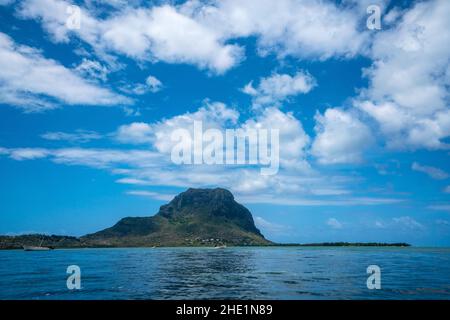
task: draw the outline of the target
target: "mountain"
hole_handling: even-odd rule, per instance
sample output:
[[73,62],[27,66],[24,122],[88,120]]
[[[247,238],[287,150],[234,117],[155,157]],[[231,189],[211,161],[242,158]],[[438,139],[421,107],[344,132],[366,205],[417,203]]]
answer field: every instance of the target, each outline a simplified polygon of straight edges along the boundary
[[124,246],[210,246],[223,244],[230,245],[268,245],[272,243],[264,238],[260,231],[256,228],[250,211],[235,201],[231,192],[222,188],[210,189],[195,189],[191,188],[177,196],[167,204],[162,206],[156,215],[149,217],[128,217],[122,219],[112,227],[80,238],[81,242],[88,246]]

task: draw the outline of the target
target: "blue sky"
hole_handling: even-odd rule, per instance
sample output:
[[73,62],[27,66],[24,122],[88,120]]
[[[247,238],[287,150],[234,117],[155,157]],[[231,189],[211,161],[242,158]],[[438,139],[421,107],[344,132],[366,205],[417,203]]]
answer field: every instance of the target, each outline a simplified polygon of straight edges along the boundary
[[[16,234],[30,232],[81,235],[108,227],[124,216],[150,216],[176,194],[190,187],[224,187],[230,189],[238,200],[250,209],[258,226],[270,240],[285,242],[358,241],[403,241],[417,245],[450,246],[450,177],[449,152],[450,120],[449,97],[450,75],[450,3],[446,1],[260,1],[183,1],[171,2],[79,1],[31,0],[21,1],[1,0],[0,5],[0,211],[0,234]],[[170,160],[170,132],[179,127],[189,127],[194,120],[200,120],[209,127],[221,130],[259,125],[264,128],[280,130],[280,170],[275,176],[262,176],[255,166],[175,165]],[[366,28],[367,6],[377,4],[381,13],[381,31]],[[74,4],[81,8],[80,28],[68,28],[68,7]]]

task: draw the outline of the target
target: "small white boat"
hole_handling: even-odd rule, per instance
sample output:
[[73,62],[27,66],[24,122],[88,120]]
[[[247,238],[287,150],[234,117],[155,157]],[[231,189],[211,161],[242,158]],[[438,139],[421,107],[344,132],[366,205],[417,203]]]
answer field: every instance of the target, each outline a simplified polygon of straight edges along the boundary
[[224,249],[228,247],[225,245],[222,245],[214,247],[216,249]]
[[46,251],[51,250],[53,249],[49,247],[35,246],[23,246],[23,250],[28,251]]
[[53,249],[54,248],[42,246],[43,240],[45,239],[41,238],[41,240],[38,246],[28,246],[24,245],[22,246],[24,251],[48,251]]

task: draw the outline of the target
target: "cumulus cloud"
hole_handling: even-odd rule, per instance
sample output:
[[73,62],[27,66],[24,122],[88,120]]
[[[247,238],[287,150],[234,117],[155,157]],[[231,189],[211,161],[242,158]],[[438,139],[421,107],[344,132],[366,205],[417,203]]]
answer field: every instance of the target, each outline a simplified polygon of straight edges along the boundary
[[53,60],[45,58],[37,49],[17,44],[6,34],[0,32],[0,81],[2,85],[0,89],[0,102],[17,106],[29,112],[40,111],[57,107],[63,103],[71,105],[108,105],[129,104],[131,100],[109,90],[88,82],[73,71]]
[[152,130],[151,126],[146,123],[140,122],[135,122],[128,125],[123,125],[118,128],[116,135],[116,139],[121,142],[124,143],[140,144],[145,143],[150,143],[154,141],[153,135],[154,131]]
[[262,128],[269,130],[279,130],[280,158],[280,164],[287,168],[294,168],[304,170],[308,170],[309,166],[305,160],[305,153],[310,141],[310,137],[306,133],[301,122],[290,112],[284,112],[274,107],[264,109],[253,118],[248,119],[242,126],[242,129],[246,130]]
[[145,83],[136,83],[134,84],[130,83],[126,83],[120,86],[119,89],[124,92],[128,94],[137,95],[143,95],[149,93],[149,92],[154,93],[161,91],[163,89],[163,85],[162,82],[155,77],[150,75],[146,78]]
[[292,76],[288,74],[281,74],[275,73],[270,76],[265,78],[261,78],[257,87],[253,87],[253,82],[248,83],[241,91],[253,97],[254,106],[277,105],[290,97],[295,95],[308,93],[312,88],[316,86],[316,81],[308,72],[300,71]]
[[416,162],[413,162],[411,169],[415,171],[421,172],[426,174],[433,179],[438,180],[443,180],[448,178],[449,174],[441,169],[435,167],[422,165]]
[[364,71],[370,82],[368,89],[363,91],[358,107],[369,115],[378,123],[380,131],[387,141],[387,146],[394,149],[441,149],[450,147],[442,140],[450,135],[450,111],[448,107],[449,98],[448,89],[448,81],[450,48],[447,44],[450,40],[450,2],[437,0],[418,3],[402,15],[391,29],[378,33],[374,40],[370,56],[374,61],[371,67]]
[[225,44],[223,39],[214,30],[200,24],[189,16],[179,13],[176,7],[168,5],[156,6],[149,8],[130,8],[118,11],[107,18],[101,19],[95,16],[86,8],[82,8],[82,25],[80,29],[70,30],[65,26],[67,17],[66,9],[69,3],[65,1],[45,0],[28,0],[23,2],[20,11],[20,16],[27,18],[40,19],[44,27],[52,36],[56,42],[69,41],[71,35],[75,35],[92,46],[99,53],[110,51],[143,61],[162,61],[170,63],[185,63],[192,64],[219,74],[224,72],[235,65],[241,60],[242,50],[238,45]]
[[237,126],[240,114],[237,110],[228,107],[224,104],[219,102],[205,102],[204,105],[194,112],[187,112],[183,114],[151,123],[137,122],[120,126],[114,135],[116,140],[123,143],[134,144],[138,145],[143,144],[153,148],[158,152],[170,156],[172,149],[178,142],[172,140],[172,133],[178,129],[183,129],[190,133],[190,137],[186,137],[190,145],[194,135],[194,122],[197,121],[202,123],[203,132],[212,128],[224,131],[228,128],[233,128]]
[[[172,133],[178,129],[185,129],[190,133],[190,137],[194,137],[194,121],[198,121],[202,123],[203,131],[214,128],[225,132],[226,129],[240,129],[244,132],[251,130],[263,129],[268,130],[279,130],[280,147],[280,161],[281,165],[287,168],[308,170],[309,167],[305,160],[305,150],[310,140],[309,136],[306,134],[300,121],[294,117],[292,113],[288,112],[283,112],[276,108],[266,108],[244,122],[239,123],[239,112],[232,108],[227,107],[225,104],[217,102],[207,102],[204,106],[200,107],[196,112],[187,113],[153,123],[135,123],[121,126],[116,133],[116,137],[118,141],[126,143],[143,144],[152,144],[159,152],[169,154],[176,142],[171,139]],[[187,143],[191,144],[192,142],[189,137]]]
[[273,53],[281,57],[289,55],[301,58],[308,58],[325,59],[336,56],[345,57],[355,56],[363,50],[368,35],[357,30],[361,12],[355,9],[344,5],[340,6],[331,1],[289,0],[274,1],[268,0],[252,0],[248,1],[230,0],[224,1],[210,1],[207,6],[199,1],[189,1],[182,6],[181,10],[203,25],[215,30],[225,38],[229,39],[254,36],[257,40],[258,51],[262,55]]
[[149,89],[152,93],[155,93],[161,90],[163,86],[161,81],[155,77],[150,75],[151,76],[148,76],[146,80],[146,84],[148,85]]
[[149,89],[147,85],[142,83],[127,83],[120,86],[119,85],[119,90],[127,94],[132,95],[143,95],[149,92]]
[[315,117],[316,123],[315,128],[316,136],[312,145],[311,152],[317,158],[320,163],[327,164],[350,163],[356,163],[361,162],[363,151],[370,146],[373,140],[371,132],[368,126],[361,121],[352,113],[336,108],[328,108],[323,115],[318,112]]
[[205,131],[213,128],[223,130],[231,128],[237,124],[240,115],[238,111],[232,108],[227,107],[225,104],[218,102],[206,102],[204,106],[200,107],[196,112],[190,112],[157,122],[153,123],[152,126],[155,132],[154,136],[155,140],[154,145],[159,152],[166,153],[170,153],[173,146],[178,143],[172,140],[171,136],[174,131],[178,129],[185,129],[190,133],[190,137],[194,137],[194,121],[201,121],[204,132]]
[[99,62],[94,60],[86,59],[88,58],[83,58],[81,63],[75,67],[74,71],[76,72],[82,77],[86,79],[106,81],[108,75],[110,71],[107,67],[103,65]]
[[237,64],[241,59],[242,49],[236,45],[224,44],[222,39],[213,30],[202,25],[190,17],[179,13],[174,7],[166,5],[159,7],[154,7],[150,9],[137,9],[102,22],[105,32],[101,36],[105,46],[114,50],[139,59],[159,60],[171,63],[187,63],[195,65],[203,69],[207,69],[220,74]]
[[156,5],[151,8],[132,6],[115,11],[102,20],[87,8],[82,8],[82,27],[78,30],[68,30],[65,25],[67,17],[66,9],[70,2],[51,0],[25,0],[18,10],[20,16],[24,18],[39,19],[54,41],[63,42],[70,41],[70,36],[76,36],[87,43],[101,56],[108,52],[124,55],[140,61],[162,61],[170,63],[184,63],[191,64],[214,73],[221,74],[238,64],[243,58],[244,51],[242,47],[230,42],[245,37],[256,37],[258,50],[261,55],[274,53],[280,57],[289,55],[302,58],[327,59],[331,57],[353,57],[363,50],[367,41],[367,35],[357,29],[361,12],[345,5],[338,6],[334,2],[282,0],[276,2],[265,0],[239,1],[233,0],[202,2],[195,0],[187,1],[179,5]]

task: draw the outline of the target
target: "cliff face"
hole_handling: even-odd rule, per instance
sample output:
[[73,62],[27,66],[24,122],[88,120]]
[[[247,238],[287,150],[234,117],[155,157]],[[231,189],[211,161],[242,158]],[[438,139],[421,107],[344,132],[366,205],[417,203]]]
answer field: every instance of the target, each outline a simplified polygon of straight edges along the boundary
[[265,239],[255,225],[251,214],[248,209],[236,202],[232,194],[227,190],[218,188],[216,189],[190,189],[176,196],[170,203],[163,205],[155,216],[149,217],[130,217],[122,219],[113,227],[82,237],[82,242],[89,246],[150,246],[211,245],[225,244],[232,245],[266,245],[272,243]]
[[161,207],[157,214],[169,219],[174,219],[192,216],[201,216],[205,221],[217,219],[224,219],[235,224],[245,231],[253,233],[262,236],[260,232],[255,226],[252,216],[249,210],[235,201],[231,192],[224,189],[216,188],[218,189],[189,189],[175,197],[170,203]]

